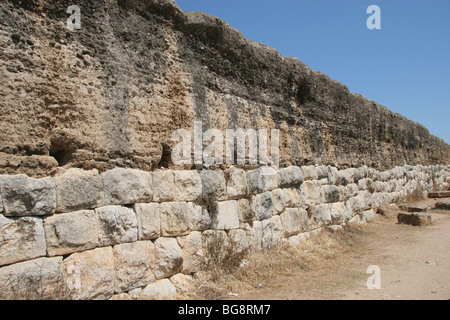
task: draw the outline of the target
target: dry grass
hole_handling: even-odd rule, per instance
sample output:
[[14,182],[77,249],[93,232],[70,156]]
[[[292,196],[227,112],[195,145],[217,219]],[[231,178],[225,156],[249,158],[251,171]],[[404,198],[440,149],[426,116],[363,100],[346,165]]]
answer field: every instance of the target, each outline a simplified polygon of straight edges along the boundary
[[326,230],[295,246],[285,244],[269,250],[264,250],[248,254],[241,252],[236,256],[232,247],[228,248],[225,258],[206,265],[205,270],[200,272],[195,275],[196,290],[189,297],[195,299],[223,299],[229,297],[233,298],[232,294],[251,290],[285,277],[290,277],[296,274],[309,272],[326,261],[333,260],[342,252],[354,245],[356,239],[363,234],[362,228],[358,226],[347,225],[343,231],[333,232]]

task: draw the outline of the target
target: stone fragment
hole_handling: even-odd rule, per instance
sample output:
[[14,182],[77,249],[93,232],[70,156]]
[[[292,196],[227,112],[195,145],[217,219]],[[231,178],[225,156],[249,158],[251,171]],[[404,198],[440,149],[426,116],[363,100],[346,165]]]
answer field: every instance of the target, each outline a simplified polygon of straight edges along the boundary
[[194,287],[194,281],[191,276],[184,274],[176,274],[169,279],[171,283],[175,286],[177,293],[181,294],[185,293],[189,293]]
[[400,205],[400,210],[408,212],[428,212],[428,208],[429,209],[427,205]]
[[10,176],[4,175],[0,177],[0,183],[1,197],[3,201],[2,211],[4,209],[4,215],[7,216],[19,217],[24,216],[42,216],[54,214],[56,207],[56,199],[55,182],[53,178],[47,178],[37,179],[31,178],[25,175],[20,175]]
[[440,202],[436,202],[435,207],[437,209],[446,210],[450,210],[450,201],[438,201]]
[[202,190],[203,195],[215,199],[223,199],[225,195],[226,189],[226,183],[225,179],[224,172],[220,170],[205,170],[201,172]]
[[47,250],[48,256],[64,255],[75,252],[90,250],[98,246],[99,230],[99,226],[97,214],[91,210],[85,210],[70,213],[66,213],[47,217],[44,221],[44,227],[46,236]]
[[248,188],[248,192],[254,194],[263,192],[270,191],[279,187],[279,176],[277,172],[273,168],[269,167],[262,167],[257,169],[249,171],[246,173]]
[[104,205],[104,195],[102,179],[97,170],[86,171],[74,168],[75,169],[70,169],[55,178],[56,184],[56,197],[57,203],[56,212],[70,212],[87,209],[93,209]]
[[9,219],[0,214],[0,266],[26,260],[32,259],[46,255],[46,245],[44,228],[42,219],[31,217],[24,217],[16,219]]
[[228,199],[237,199],[246,195],[247,193],[247,181],[246,174],[244,170],[233,167],[225,171],[225,175],[227,176],[226,183],[226,191]]
[[40,258],[10,265],[0,268],[0,300],[63,300],[67,298],[67,294],[65,285],[62,274],[62,257],[56,257],[54,258]]
[[329,225],[331,226],[327,226],[327,229],[333,232],[336,232],[343,231],[344,227],[343,229],[343,226],[339,225]]
[[398,223],[401,224],[405,224],[414,226],[418,226],[427,225],[431,224],[431,216],[427,213],[422,212],[414,213],[404,213],[402,212],[398,214]]
[[127,292],[139,287],[143,287],[154,281],[153,269],[154,267],[154,244],[150,241],[139,241],[137,242],[117,245],[113,247],[115,271],[114,289],[116,293]]
[[138,299],[143,300],[159,300],[169,298],[177,293],[176,288],[172,282],[168,279],[163,279],[152,283],[147,286],[141,291]]
[[77,253],[71,255],[63,261],[63,271],[67,287],[67,291],[70,299],[75,300],[106,300],[113,296],[114,290],[114,278],[115,276],[113,251],[111,247],[98,248],[88,251]]
[[278,170],[279,177],[280,181],[280,187],[290,187],[297,186],[301,185],[304,181],[304,176],[302,171],[299,167],[293,166],[292,166]]
[[212,218],[212,228],[216,230],[224,230],[239,229],[240,224],[239,219],[238,202],[235,200],[231,200],[229,201],[217,202],[217,211],[215,217]]
[[117,206],[106,206],[94,210],[97,212],[99,220],[99,245],[102,246],[114,245],[122,243],[133,242],[137,241],[137,219],[133,209],[127,207]]
[[156,279],[161,279],[169,277],[181,271],[183,266],[183,255],[182,250],[177,242],[176,238],[158,238],[155,242],[155,268],[154,272]]
[[138,203],[133,206],[133,208],[136,214],[137,221],[138,235],[138,240],[150,240],[158,238],[161,234],[160,211],[160,203],[148,203],[144,204]]
[[152,175],[148,172],[135,169],[116,168],[101,174],[102,178],[105,196],[105,205],[123,205],[132,204],[140,202],[148,202],[152,200],[153,190]]
[[364,211],[361,214],[361,221],[365,222],[369,222],[373,220],[375,217],[375,211],[372,209]]

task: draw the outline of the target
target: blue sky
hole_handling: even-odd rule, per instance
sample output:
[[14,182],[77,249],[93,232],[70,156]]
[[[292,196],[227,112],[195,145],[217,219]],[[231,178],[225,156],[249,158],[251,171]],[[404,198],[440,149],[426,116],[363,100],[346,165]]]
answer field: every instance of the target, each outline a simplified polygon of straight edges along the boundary
[[[319,71],[348,86],[351,92],[359,93],[387,107],[392,111],[400,114],[427,127],[431,133],[450,143],[450,0],[444,0],[369,0],[344,0],[340,1],[322,0],[176,0],[182,11],[200,11],[219,17],[243,33],[247,39],[265,44],[273,47],[287,57],[292,56],[297,57],[314,70]],[[381,30],[369,30],[365,24],[370,15],[365,12],[370,5],[378,5],[381,10]]]

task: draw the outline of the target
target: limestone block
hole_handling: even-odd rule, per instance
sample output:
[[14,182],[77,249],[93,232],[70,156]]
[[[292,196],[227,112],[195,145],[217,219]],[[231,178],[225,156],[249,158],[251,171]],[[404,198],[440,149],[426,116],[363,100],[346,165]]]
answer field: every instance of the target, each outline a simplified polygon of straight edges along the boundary
[[279,177],[280,181],[280,187],[287,187],[298,186],[302,184],[304,180],[305,179],[302,171],[299,167],[295,166],[292,166],[278,170]]
[[114,292],[114,281],[115,275],[113,250],[110,246],[77,253],[71,255],[63,261],[63,268],[64,278],[67,285],[67,289],[70,299],[77,300],[105,300],[110,298]]
[[314,181],[306,181],[301,185],[300,190],[305,194],[306,198],[306,202],[309,207],[312,207],[318,204],[326,202],[325,201],[324,192],[321,185],[320,184],[317,180],[312,180]]
[[106,206],[94,210],[97,212],[99,220],[99,245],[101,246],[114,245],[122,243],[133,242],[137,241],[137,219],[133,209],[127,207],[117,206]]
[[173,190],[176,201],[194,201],[199,198],[202,194],[202,180],[198,172],[190,170],[192,171],[174,171],[174,178],[175,190]]
[[226,187],[227,199],[237,199],[246,195],[248,186],[247,185],[247,179],[246,174],[244,170],[233,167],[224,172],[227,176]]
[[202,243],[203,249],[205,256],[206,262],[218,262],[222,261],[226,254],[229,243],[228,237],[226,231],[222,230],[207,230],[202,233]]
[[279,176],[277,171],[270,167],[262,167],[251,171],[248,171],[246,175],[247,179],[248,188],[248,192],[254,194],[263,192],[270,191],[279,187]]
[[336,202],[340,200],[341,195],[340,188],[334,185],[326,185],[322,187],[323,189],[323,193],[325,202],[328,203]]
[[0,214],[0,266],[26,260],[32,259],[46,255],[46,249],[45,234],[42,219],[31,217],[23,217],[16,219],[9,219]]
[[104,205],[104,195],[102,179],[97,170],[86,171],[79,169],[70,169],[61,175],[55,178],[56,184],[56,197],[57,203],[56,212],[70,212],[87,209],[92,209]]
[[318,173],[316,167],[311,165],[312,166],[302,166],[301,169],[302,172],[304,177],[304,180],[318,180]]
[[251,206],[257,220],[263,220],[271,218],[273,215],[277,213],[275,206],[273,197],[271,192],[264,192],[266,193],[258,194],[253,197]]
[[371,209],[373,202],[371,193],[367,191],[360,191],[357,196],[350,198],[348,201],[353,212],[359,213],[363,211]]
[[361,221],[368,222],[372,221],[375,217],[375,211],[372,209],[364,211],[361,214]]
[[328,169],[329,169],[328,176],[328,181],[330,185],[339,185],[340,183],[340,178],[338,169],[334,167],[329,166]]
[[152,175],[154,189],[153,187],[153,200],[156,202],[166,202],[175,201],[176,197],[175,186],[175,176],[174,172],[170,171],[162,171],[158,172],[153,172]]
[[189,234],[185,238],[184,244],[182,248],[183,261],[182,274],[189,274],[194,273],[200,271],[202,266],[205,261],[205,255],[203,250],[202,241],[202,236],[201,232],[194,231]]
[[17,263],[0,268],[0,300],[53,300],[66,298],[65,285],[62,274],[62,257],[56,257],[54,258],[40,258],[33,260]]
[[409,213],[404,213],[402,212],[398,214],[398,223],[401,224],[405,224],[415,226],[420,226],[427,225],[431,224],[431,216],[427,213],[423,212]]
[[259,251],[262,247],[262,241],[263,235],[262,222],[260,221],[253,221],[252,223],[246,231],[247,237],[249,244],[250,250],[255,251]]
[[64,255],[75,252],[90,250],[98,246],[99,230],[99,226],[97,214],[91,210],[85,210],[70,213],[66,213],[47,217],[44,221],[44,228],[46,237],[47,249],[48,256]]
[[328,174],[329,170],[327,166],[319,166],[315,168],[317,169],[316,170],[318,175],[318,180],[327,179],[328,182]]
[[191,206],[190,212],[189,223],[189,227],[191,231],[202,231],[211,228],[212,220],[207,208],[202,207],[202,206],[191,203],[188,204]]
[[305,187],[298,189],[299,188],[294,188],[282,189],[284,192],[284,203],[285,207],[296,207],[307,208],[308,204],[307,197],[306,187]]
[[277,246],[281,244],[284,238],[283,235],[283,229],[280,216],[273,216],[272,218],[262,221],[262,230],[263,234],[262,239],[262,248],[272,248]]
[[154,272],[156,279],[160,279],[169,277],[181,271],[183,266],[183,255],[182,250],[175,238],[164,238],[160,237],[155,242],[155,267]]
[[105,199],[105,205],[123,205],[132,204],[140,202],[148,202],[152,200],[153,188],[152,175],[148,172],[135,169],[116,168],[101,174],[104,187]]
[[169,202],[165,203],[160,203],[160,211],[161,233],[162,237],[180,236],[188,234],[190,230],[190,225],[189,220],[192,214],[193,206],[186,202]]
[[327,204],[320,204],[318,205],[313,207],[311,211],[311,228],[314,229],[318,228],[322,226],[330,225],[332,222],[331,210],[329,205]]
[[329,205],[330,212],[331,216],[331,223],[335,225],[341,224],[345,222],[346,220],[346,208],[343,202],[337,202]]
[[154,276],[153,272],[154,264],[154,244],[150,241],[139,241],[137,242],[117,245],[113,247],[115,272],[114,289],[116,293],[127,292],[136,288],[143,287],[154,281]]
[[231,200],[229,201],[217,202],[217,211],[215,216],[212,220],[212,228],[216,230],[224,230],[239,229],[240,224],[239,221],[239,217],[238,202],[235,200]]
[[184,274],[177,274],[169,278],[171,283],[175,286],[177,293],[181,294],[190,292],[194,289],[195,283],[194,285],[194,281],[191,276]]
[[286,194],[285,190],[287,189],[276,189],[271,191],[272,195],[273,206],[275,211],[274,214],[278,214],[284,211],[285,205]]
[[230,230],[228,234],[229,238],[229,243],[232,247],[233,248],[233,252],[240,253],[247,252],[249,248],[249,242],[245,230],[239,229],[237,230]]
[[10,176],[4,175],[0,177],[0,183],[1,197],[3,201],[2,211],[5,216],[12,216],[16,217],[27,216],[42,216],[54,214],[56,207],[56,199],[55,182],[53,178],[47,178],[37,179],[31,178],[25,175],[20,175]]
[[286,208],[286,210],[280,215],[281,221],[283,227],[284,237],[289,237],[297,235],[301,231],[305,229],[308,221],[308,215],[306,210],[297,208]]
[[205,170],[201,172],[202,190],[204,196],[209,197],[215,199],[224,199],[226,191],[226,183],[225,179],[224,172],[220,170]]
[[246,223],[250,221],[254,220],[254,214],[251,208],[251,205],[249,200],[245,198],[238,200],[238,205],[239,219],[241,223]]
[[138,203],[133,206],[133,208],[136,214],[137,221],[138,235],[138,240],[150,240],[158,238],[161,234],[160,211],[160,203],[149,203],[141,204],[143,203]]
[[176,288],[172,282],[168,279],[163,279],[150,284],[143,289],[142,290],[138,298],[140,300],[159,300],[173,296],[176,294]]

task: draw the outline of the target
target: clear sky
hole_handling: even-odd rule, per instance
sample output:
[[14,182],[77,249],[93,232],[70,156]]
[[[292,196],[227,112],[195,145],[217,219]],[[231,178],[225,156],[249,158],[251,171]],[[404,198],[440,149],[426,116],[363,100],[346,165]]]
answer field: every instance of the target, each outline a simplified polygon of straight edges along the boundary
[[[200,11],[219,17],[243,33],[245,38],[271,46],[287,57],[297,57],[315,71],[319,71],[348,86],[351,92],[359,93],[387,107],[392,111],[400,114],[427,127],[431,133],[450,143],[450,0],[343,0],[339,1],[333,0],[176,0],[182,11]],[[365,12],[370,5],[378,5],[381,10],[381,30],[368,30],[366,22],[371,15]]]

